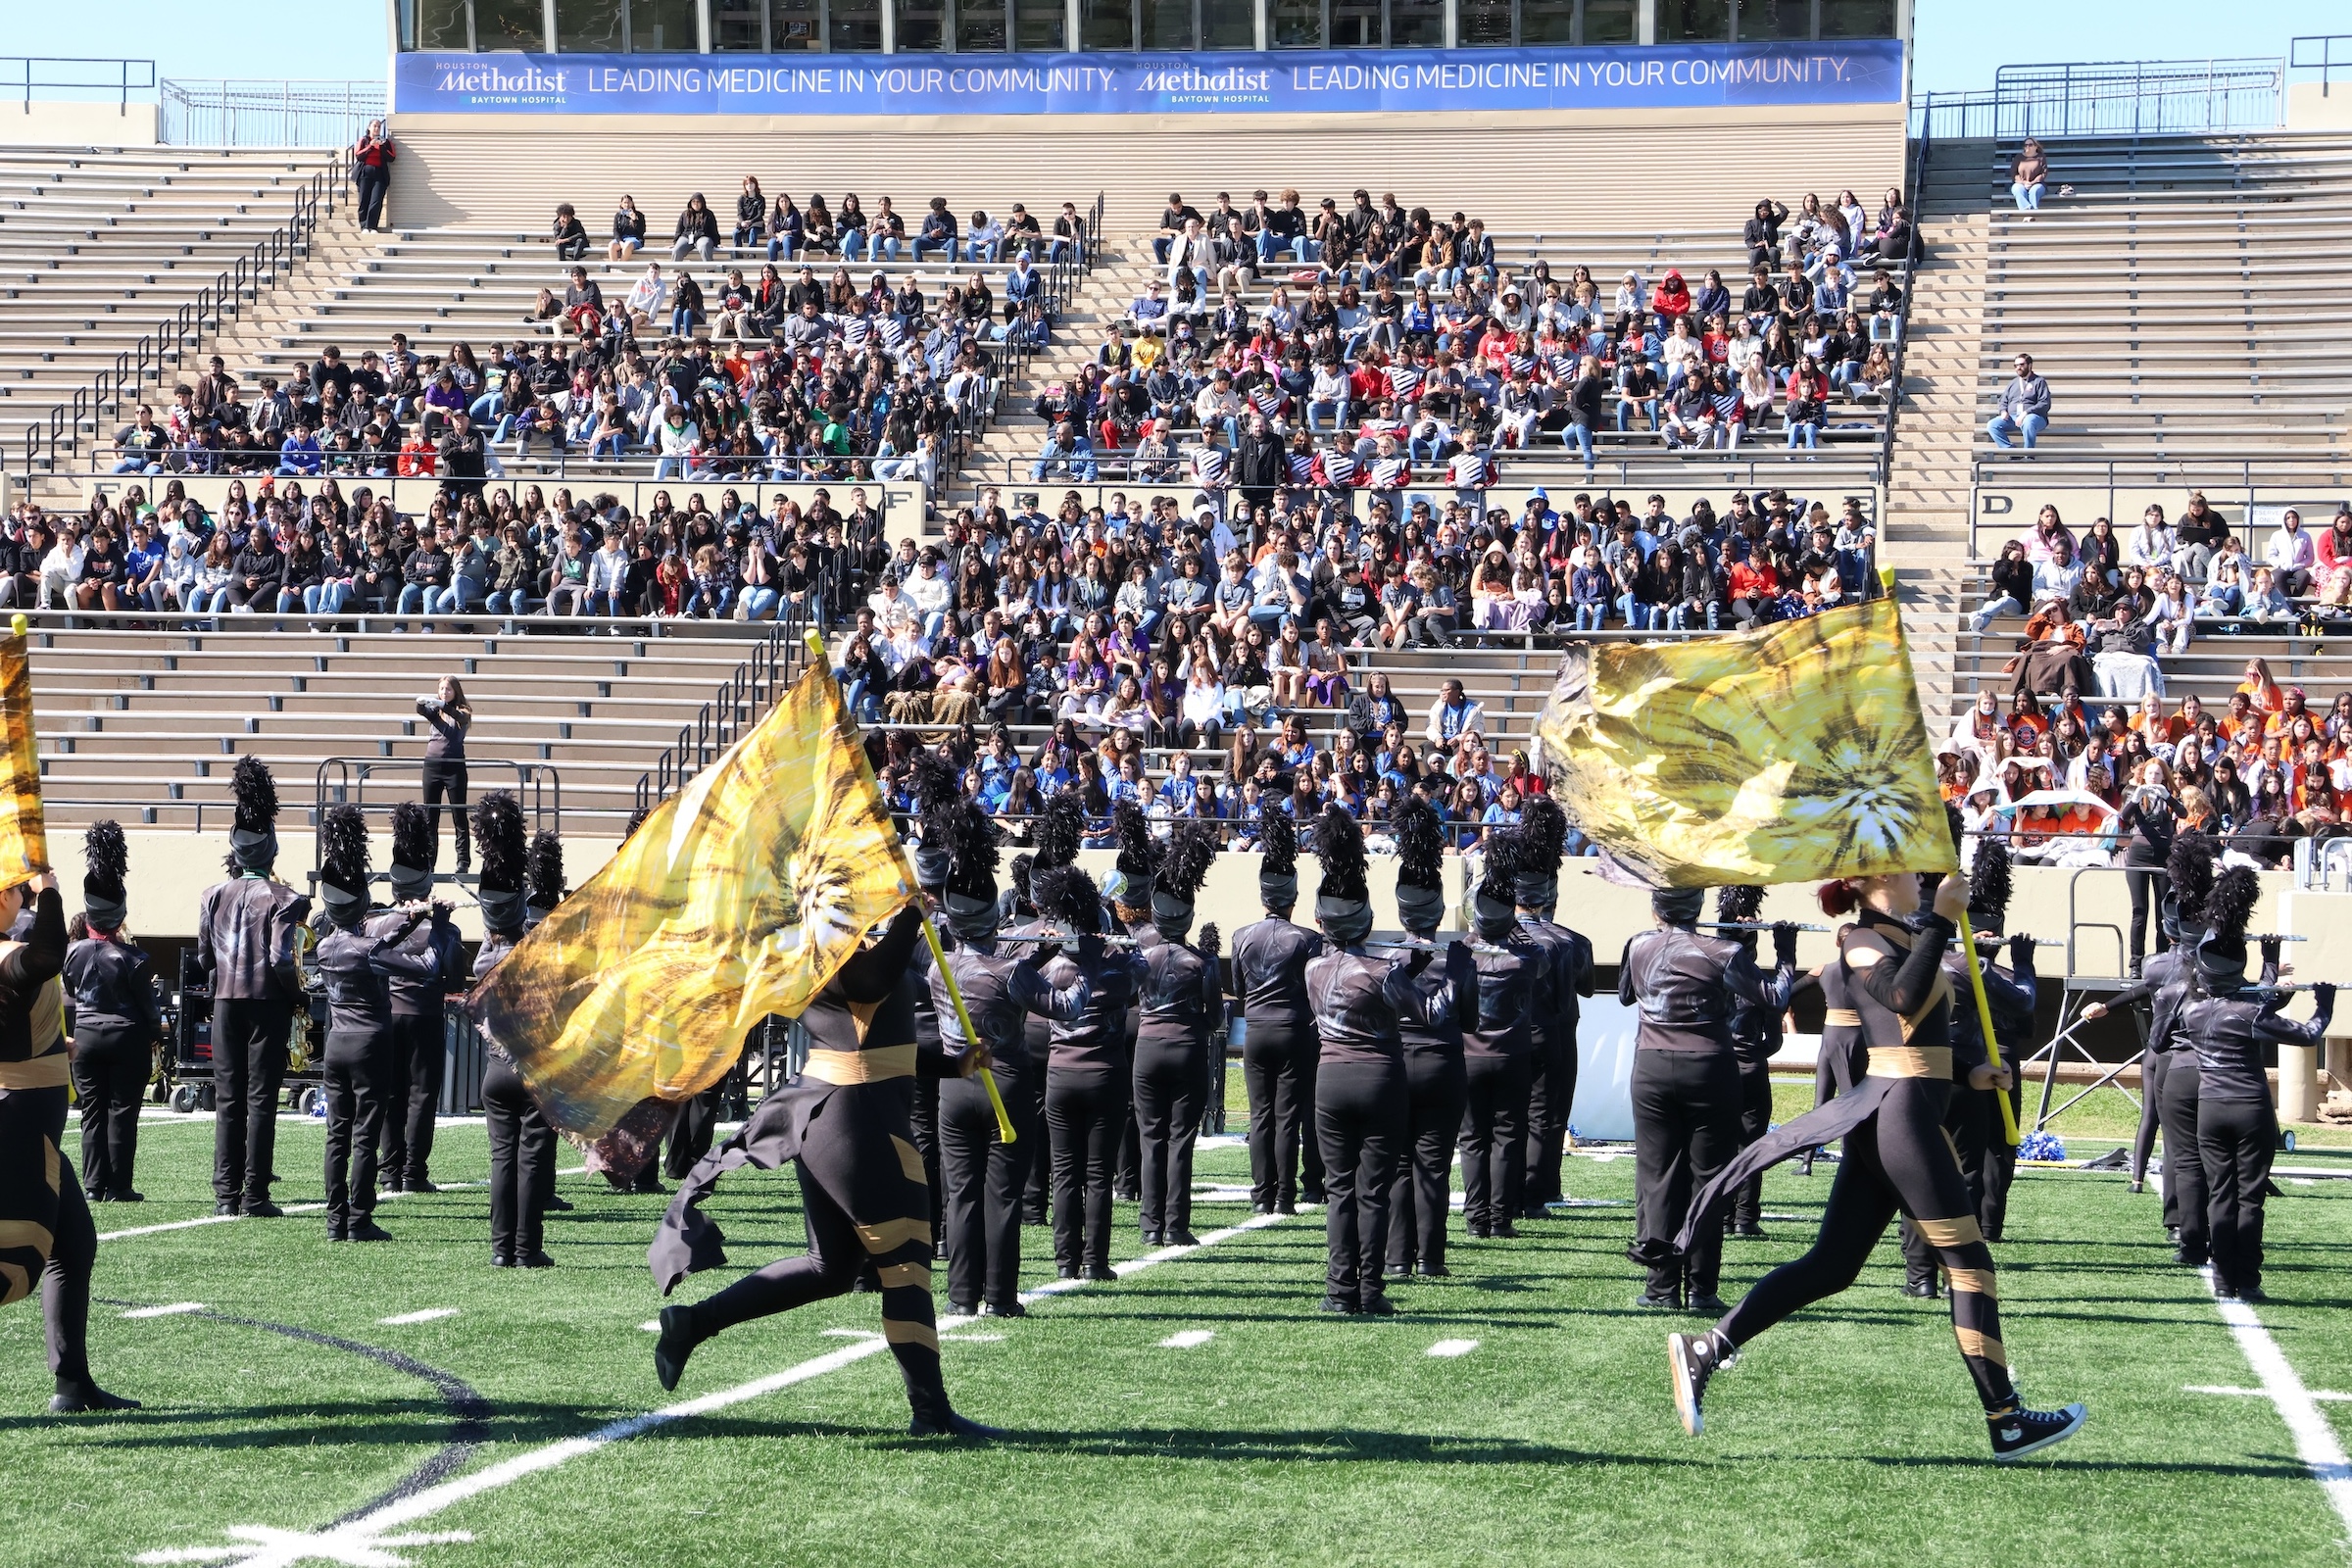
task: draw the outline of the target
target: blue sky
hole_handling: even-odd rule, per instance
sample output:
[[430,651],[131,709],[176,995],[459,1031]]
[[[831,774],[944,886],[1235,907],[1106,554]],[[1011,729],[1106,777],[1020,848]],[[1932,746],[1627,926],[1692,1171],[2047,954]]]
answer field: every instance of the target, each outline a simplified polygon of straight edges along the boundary
[[[1915,86],[1919,91],[1988,88],[2000,64],[2283,55],[2290,36],[2352,30],[2352,9],[2341,0],[2240,0],[2225,9],[2201,0],[1917,0]],[[229,7],[191,8],[184,0],[102,0],[107,40],[139,40],[140,52],[153,52],[166,77],[380,78],[385,65],[387,9],[381,0],[238,0]],[[6,49],[24,55],[77,56],[104,52],[92,36],[90,8],[7,0]],[[2216,18],[2228,15],[2228,37],[2217,37]]]

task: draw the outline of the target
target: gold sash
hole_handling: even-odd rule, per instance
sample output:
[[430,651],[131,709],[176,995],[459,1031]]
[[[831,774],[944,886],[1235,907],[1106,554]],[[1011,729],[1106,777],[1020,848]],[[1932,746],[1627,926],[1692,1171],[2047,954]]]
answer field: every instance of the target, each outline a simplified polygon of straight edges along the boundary
[[0,1061],[0,1092],[64,1087],[70,1082],[69,1054],[61,1050],[22,1061]]
[[914,1076],[916,1068],[917,1046],[910,1044],[851,1052],[811,1049],[803,1067],[804,1075],[835,1086],[853,1086]]

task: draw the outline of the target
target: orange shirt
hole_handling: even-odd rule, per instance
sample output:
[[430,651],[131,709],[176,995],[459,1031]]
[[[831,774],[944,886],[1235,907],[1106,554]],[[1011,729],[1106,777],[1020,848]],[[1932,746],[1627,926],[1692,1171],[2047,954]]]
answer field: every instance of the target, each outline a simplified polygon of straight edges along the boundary
[[2160,716],[2151,722],[2143,711],[2135,711],[2129,717],[2130,728],[2144,732],[2151,743],[2176,743],[2189,729],[2186,721],[2178,715]]

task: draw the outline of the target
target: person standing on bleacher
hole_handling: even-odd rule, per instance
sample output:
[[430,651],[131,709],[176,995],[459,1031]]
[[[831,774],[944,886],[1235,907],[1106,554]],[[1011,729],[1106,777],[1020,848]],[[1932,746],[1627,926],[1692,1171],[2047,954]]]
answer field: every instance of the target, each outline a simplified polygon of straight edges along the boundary
[[398,155],[397,147],[387,133],[382,119],[371,121],[353,150],[354,172],[359,210],[359,225],[363,230],[381,231],[384,202],[388,192],[390,167]]

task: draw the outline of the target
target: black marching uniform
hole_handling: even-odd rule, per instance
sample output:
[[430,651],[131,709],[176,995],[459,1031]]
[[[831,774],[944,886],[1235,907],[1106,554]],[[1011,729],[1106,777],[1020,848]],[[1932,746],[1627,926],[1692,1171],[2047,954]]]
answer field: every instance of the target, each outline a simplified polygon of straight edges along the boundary
[[2135,1136],[2132,1166],[2135,1180],[2143,1179],[2158,1130],[2163,1135],[2162,1219],[2169,1232],[2177,1232],[2180,1260],[2201,1267],[2207,1259],[2204,1184],[2197,1144],[2198,1068],[2193,1051],[2178,1026],[2181,1009],[2201,994],[2192,934],[2145,959],[2139,980],[2107,1002],[2109,1011],[2145,1003],[2150,1009],[2142,1059],[2142,1119]]
[[[490,1215],[493,1266],[538,1267],[553,1264],[544,1250],[544,1216],[554,1190],[557,1138],[543,1111],[508,1055],[486,1040],[481,1093],[490,1148]],[[477,986],[515,944],[520,930],[488,932],[477,953],[471,978]]]
[[[2285,993],[2247,990],[2224,977],[2207,975],[2214,994],[2191,1001],[2180,1010],[2179,1028],[2195,1059],[2197,1079],[2196,1144],[2206,1194],[2205,1227],[2215,1291],[2223,1298],[2260,1299],[2266,1193],[2279,1132],[2265,1067],[2265,1048],[2284,1044],[2310,1046],[2321,1042],[2332,1017],[2334,987],[2325,984],[2314,986],[2315,1011],[2310,1020],[2289,1020],[2280,1014]],[[2166,1161],[2168,1174],[2177,1160],[2168,1130]],[[2187,1230],[2186,1194],[2182,1194],[2183,1233]]]
[[438,979],[438,959],[429,950],[411,949],[404,939],[427,918],[424,910],[390,910],[370,921],[354,916],[354,926],[331,925],[315,953],[328,1005],[329,1025],[322,1061],[326,1117],[324,1179],[329,1241],[371,1240],[383,1236],[372,1224],[380,1124],[389,1110],[385,1091],[393,1054],[391,982],[427,983]]
[[1399,1018],[1406,1092],[1405,1142],[1390,1191],[1388,1274],[1402,1279],[1417,1271],[1428,1277],[1445,1277],[1452,1167],[1468,1098],[1462,1021],[1479,1017],[1479,971],[1468,946],[1456,940],[1442,948],[1443,964],[1437,967],[1446,1004],[1443,1020],[1432,1025],[1409,1013]]
[[1460,1020],[1465,1066],[1466,1100],[1460,1139],[1466,1225],[1472,1237],[1512,1236],[1523,1209],[1529,1104],[1536,1054],[1533,1019],[1558,1006],[1552,992],[1549,952],[1518,938],[1514,932],[1497,943],[1481,942],[1473,951],[1478,1011]]
[[[432,1192],[428,1169],[446,1066],[445,997],[464,990],[463,938],[437,904],[429,920],[412,929],[402,944],[411,954],[428,956],[434,962],[430,972],[400,972],[390,975],[391,1016],[384,1114],[378,1145],[386,1191]],[[398,909],[374,915],[366,931],[372,938],[408,921]]]
[[215,1192],[218,1212],[274,1214],[269,1200],[279,1094],[286,1068],[288,1041],[297,1001],[303,997],[299,967],[302,931],[312,901],[256,867],[205,889],[198,912],[197,956],[209,977],[216,1110]]
[[1307,962],[1324,952],[1327,945],[1319,934],[1291,920],[1286,913],[1273,913],[1235,932],[1226,963],[1226,985],[1241,1003],[1244,1022],[1243,1066],[1250,1107],[1249,1136],[1252,1204],[1258,1212],[1294,1213],[1302,1187],[1310,1201],[1319,1200],[1325,1184],[1320,1148],[1312,1130],[1318,1053],[1304,980]]
[[1143,952],[1145,970],[1139,989],[1140,1017],[1133,1062],[1134,1114],[1139,1136],[1140,1224],[1148,1244],[1191,1244],[1192,1160],[1210,1087],[1210,1041],[1223,1000],[1219,960],[1185,943],[1168,939],[1154,929],[1158,940]]
[[1379,1313],[1391,1312],[1383,1285],[1390,1197],[1405,1143],[1407,1116],[1401,1023],[1408,1017],[1434,1029],[1449,1021],[1450,993],[1443,975],[1421,977],[1430,953],[1383,958],[1342,947],[1309,961],[1305,981],[1320,1043],[1315,1110],[1316,1133],[1323,1154],[1327,1208],[1327,1310]]
[[665,1295],[688,1273],[724,1265],[723,1234],[699,1207],[726,1172],[744,1164],[770,1170],[790,1160],[799,1176],[808,1244],[807,1254],[773,1262],[699,1302],[664,1307],[655,1360],[663,1388],[673,1388],[694,1346],[737,1324],[848,1293],[869,1264],[880,1281],[883,1334],[902,1370],[917,1435],[968,1428],[950,1406],[941,1373],[931,1282],[933,1246],[928,1185],[907,1111],[918,1058],[912,952],[921,939],[923,914],[911,906],[901,910],[879,938],[855,953],[800,1015],[811,1047],[799,1079],[763,1101],[747,1125],[702,1161],[675,1195],[648,1254],[655,1280]]
[[[1740,1000],[1734,1008],[1730,1021],[1734,1057],[1740,1084],[1740,1142],[1742,1150],[1760,1140],[1770,1128],[1773,1100],[1769,1063],[1784,1042],[1786,1009]],[[1738,1190],[1727,1217],[1733,1235],[1761,1236],[1763,1174],[1759,1171]],[[1757,938],[1751,931],[1733,938],[1753,962]]]
[[92,1200],[135,1200],[134,1172],[140,1104],[154,1069],[153,1044],[162,1033],[162,1017],[148,955],[118,931],[94,934],[71,945],[64,959],[64,990],[74,1008],[72,1077],[81,1115],[82,1183]]
[[[986,1086],[975,1073],[940,1079],[938,1131],[944,1187],[949,1298],[953,1311],[969,1316],[984,1303],[1001,1315],[1018,1314],[1021,1203],[1042,1134],[1022,1086],[1029,1064],[1027,1020],[1074,1019],[1090,995],[1083,975],[1059,992],[1047,985],[1040,970],[1048,950],[1030,946],[1018,956],[998,953],[994,941],[959,941],[948,951],[948,966],[984,1049],[1016,1137],[1009,1146],[1003,1141]],[[929,989],[943,1054],[959,1062],[974,1043],[964,1034],[944,982],[934,968]]]
[[1047,984],[1061,991],[1084,978],[1089,1001],[1074,1016],[1053,1021],[1049,1046],[1046,1113],[1053,1167],[1054,1251],[1060,1277],[1112,1278],[1109,1262],[1113,1168],[1128,1111],[1130,1070],[1126,1046],[1127,1018],[1147,974],[1146,960],[1140,953],[1102,950],[1098,955],[1062,951],[1046,968]]
[[1548,1203],[1564,1199],[1563,1170],[1568,1123],[1575,1097],[1578,1070],[1577,1034],[1581,1017],[1581,999],[1593,995],[1594,967],[1592,944],[1584,935],[1549,918],[1548,914],[1527,909],[1520,914],[1517,939],[1544,952],[1545,984],[1538,990],[1549,1000],[1532,1018],[1532,1051],[1523,1182],[1525,1218],[1544,1218]]
[[1629,1256],[1648,1269],[1645,1305],[1702,1303],[1718,1293],[1722,1236],[1720,1224],[1706,1226],[1686,1246],[1675,1245],[1697,1193],[1740,1152],[1742,1093],[1732,1026],[1733,1012],[1741,1004],[1784,1012],[1794,985],[1794,931],[1776,928],[1776,968],[1769,981],[1740,943],[1700,935],[1689,925],[1698,914],[1695,894],[1682,920],[1629,939],[1620,960],[1620,1002],[1640,1008],[1631,1091],[1637,1131],[1638,1227]]

